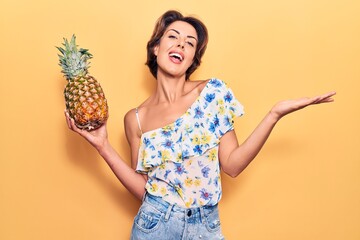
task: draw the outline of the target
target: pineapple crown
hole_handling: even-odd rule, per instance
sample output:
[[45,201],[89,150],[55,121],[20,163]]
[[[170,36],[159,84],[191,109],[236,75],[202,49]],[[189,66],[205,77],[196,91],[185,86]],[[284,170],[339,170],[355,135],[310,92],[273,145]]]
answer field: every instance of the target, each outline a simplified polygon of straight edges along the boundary
[[90,62],[86,62],[92,58],[92,54],[88,53],[88,49],[79,48],[78,50],[76,43],[76,37],[73,33],[70,43],[65,37],[63,44],[64,48],[56,47],[62,54],[58,54],[59,58],[59,65],[63,68],[62,72],[67,80],[71,80],[78,76],[82,76],[87,75]]

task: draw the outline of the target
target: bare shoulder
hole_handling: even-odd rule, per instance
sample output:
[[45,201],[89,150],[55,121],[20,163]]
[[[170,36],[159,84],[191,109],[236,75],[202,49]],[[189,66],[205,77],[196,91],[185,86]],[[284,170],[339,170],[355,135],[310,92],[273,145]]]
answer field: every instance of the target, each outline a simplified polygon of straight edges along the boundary
[[127,124],[131,124],[132,120],[134,120],[136,117],[136,109],[134,108],[132,109],[131,109],[125,114],[124,119],[124,123]]
[[140,138],[141,134],[139,129],[138,127],[136,115],[136,109],[134,108],[132,109],[131,109],[126,113],[124,117],[124,121],[125,133],[127,138],[129,142],[134,138]]
[[124,122],[126,128],[127,124],[130,128],[131,127],[134,125],[134,126],[138,127],[137,120],[136,111],[140,112],[144,111],[142,109],[147,107],[151,101],[152,97],[151,95],[149,98],[148,98],[143,102],[136,108],[133,108],[128,111],[125,115],[124,118]]
[[124,116],[125,134],[131,150],[131,165],[133,169],[135,169],[137,165],[137,161],[139,145],[141,137],[141,133],[137,123],[136,111],[135,107],[134,109],[130,109]]

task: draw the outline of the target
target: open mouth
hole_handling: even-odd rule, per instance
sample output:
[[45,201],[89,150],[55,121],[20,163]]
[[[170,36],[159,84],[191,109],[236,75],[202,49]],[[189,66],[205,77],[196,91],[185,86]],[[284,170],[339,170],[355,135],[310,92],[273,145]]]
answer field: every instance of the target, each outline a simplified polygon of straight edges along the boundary
[[176,52],[172,52],[169,54],[170,58],[174,59],[176,62],[182,62],[184,58],[182,54]]

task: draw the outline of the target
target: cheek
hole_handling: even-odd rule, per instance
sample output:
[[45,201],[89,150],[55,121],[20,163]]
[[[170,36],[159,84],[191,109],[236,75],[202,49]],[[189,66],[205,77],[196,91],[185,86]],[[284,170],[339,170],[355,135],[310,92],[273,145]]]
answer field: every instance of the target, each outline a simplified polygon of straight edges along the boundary
[[191,59],[189,64],[192,65],[195,61],[195,54],[194,54],[189,58]]

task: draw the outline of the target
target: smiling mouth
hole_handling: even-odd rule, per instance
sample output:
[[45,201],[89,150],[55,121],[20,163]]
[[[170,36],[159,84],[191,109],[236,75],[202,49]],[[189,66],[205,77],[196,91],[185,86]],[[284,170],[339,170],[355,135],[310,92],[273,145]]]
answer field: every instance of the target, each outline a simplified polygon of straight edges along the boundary
[[171,53],[168,55],[172,58],[177,60],[178,61],[182,62],[184,58],[183,57],[181,54],[177,53]]

